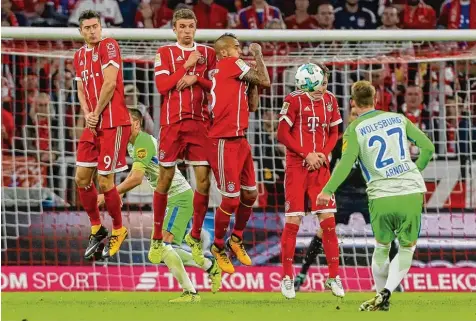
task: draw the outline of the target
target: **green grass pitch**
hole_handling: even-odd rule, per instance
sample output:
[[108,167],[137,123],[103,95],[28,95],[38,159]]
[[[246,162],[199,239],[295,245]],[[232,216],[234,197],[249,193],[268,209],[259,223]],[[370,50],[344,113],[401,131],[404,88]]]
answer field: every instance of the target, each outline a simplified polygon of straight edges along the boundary
[[79,321],[83,320],[120,321],[132,320],[143,321],[155,320],[176,321],[184,320],[197,321],[235,321],[270,320],[275,321],[312,320],[333,321],[346,320],[357,321],[361,320],[368,321],[376,320],[380,321],[405,320],[429,321],[476,320],[476,294],[472,293],[461,294],[453,293],[394,293],[390,312],[359,312],[358,307],[364,301],[372,297],[373,293],[349,293],[340,305],[340,310],[336,309],[337,300],[329,293],[298,293],[296,300],[286,300],[278,293],[219,293],[214,295],[210,293],[201,293],[202,302],[191,304],[170,304],[167,300],[177,297],[180,293],[170,293],[90,292],[58,292],[38,293],[2,293],[1,298],[2,303],[1,320],[6,321]]

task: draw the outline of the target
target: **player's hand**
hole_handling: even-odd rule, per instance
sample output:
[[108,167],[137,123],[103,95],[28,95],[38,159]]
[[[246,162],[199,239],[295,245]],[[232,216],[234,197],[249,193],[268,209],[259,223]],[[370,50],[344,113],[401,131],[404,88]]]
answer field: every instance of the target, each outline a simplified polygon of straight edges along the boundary
[[312,152],[307,155],[305,159],[307,166],[307,168],[311,171],[319,169],[322,164],[322,162],[317,154],[317,153]]
[[326,165],[328,161],[328,159],[326,155],[320,152],[316,153],[318,156],[321,162],[321,166]]
[[257,65],[256,61],[250,60],[252,61],[247,61],[247,63],[253,70],[257,70]]
[[189,68],[196,65],[197,61],[202,57],[202,54],[198,51],[196,50],[192,52],[187,60],[184,65],[184,68],[188,69]]
[[191,86],[197,82],[197,76],[193,75],[186,75],[181,79],[179,80],[176,86],[177,91],[181,91],[185,89],[186,88]]
[[257,43],[251,43],[249,47],[249,50],[250,52],[253,56],[254,57],[262,55],[262,50],[261,46]]
[[89,112],[91,113],[86,114],[85,117],[86,122],[85,127],[91,130],[94,135],[97,135],[95,127],[96,127],[96,125],[92,126],[89,124],[93,122],[94,121],[90,120],[92,121],[88,120],[92,117],[93,113]]
[[105,202],[104,198],[104,194],[99,194],[97,198],[97,206],[100,206],[104,204]]
[[322,205],[327,206],[329,203],[331,199],[331,195],[329,195],[323,192],[321,192],[318,196],[316,201],[316,205]]
[[86,122],[87,126],[91,128],[95,128],[99,120],[99,118],[96,114],[91,112],[92,113],[88,113],[85,117],[86,118]]

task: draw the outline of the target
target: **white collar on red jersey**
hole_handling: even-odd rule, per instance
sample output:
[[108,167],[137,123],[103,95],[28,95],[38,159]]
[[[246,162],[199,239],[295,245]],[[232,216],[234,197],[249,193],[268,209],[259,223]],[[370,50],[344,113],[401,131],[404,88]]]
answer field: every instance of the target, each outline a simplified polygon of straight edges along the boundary
[[194,41],[193,46],[194,47],[188,48],[182,46],[177,42],[174,44],[180,49],[184,51],[195,51],[197,46],[197,45]]

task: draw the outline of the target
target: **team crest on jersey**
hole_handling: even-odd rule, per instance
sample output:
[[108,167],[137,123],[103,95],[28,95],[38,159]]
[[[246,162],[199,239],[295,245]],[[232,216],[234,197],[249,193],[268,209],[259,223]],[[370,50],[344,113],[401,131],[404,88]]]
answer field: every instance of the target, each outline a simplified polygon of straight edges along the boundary
[[228,182],[227,187],[228,192],[230,192],[234,191],[235,187],[235,183],[233,182]]
[[140,159],[144,159],[147,155],[147,150],[144,148],[138,148],[136,152],[136,156]]
[[84,65],[84,61],[81,61],[80,64],[80,66],[83,66]]
[[286,115],[290,104],[288,102],[284,102],[282,108],[280,112],[281,115]]
[[239,60],[235,60],[237,61],[235,62],[238,67],[243,71],[245,71],[246,70],[248,66],[242,59],[237,59]]
[[199,65],[200,64],[204,64],[205,63],[205,59],[202,55],[198,60]]
[[157,53],[155,57],[155,61],[154,66],[157,67],[161,66],[161,57],[160,53]]
[[288,212],[290,208],[290,203],[291,202],[287,201],[285,203],[285,212]]
[[165,153],[166,155],[165,151],[161,150],[159,152],[159,159],[162,160],[165,158]]
[[326,102],[326,108],[328,112],[332,112],[333,110],[332,102],[328,102],[327,104]]
[[98,54],[94,54],[92,57],[92,61],[95,62],[98,60]]

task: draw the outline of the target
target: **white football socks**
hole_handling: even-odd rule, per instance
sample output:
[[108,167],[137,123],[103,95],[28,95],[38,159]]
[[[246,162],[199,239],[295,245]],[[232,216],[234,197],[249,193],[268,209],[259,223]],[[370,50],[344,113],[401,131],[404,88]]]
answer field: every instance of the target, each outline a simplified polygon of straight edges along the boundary
[[184,265],[187,266],[192,266],[201,268],[205,271],[209,270],[212,265],[212,261],[209,258],[205,257],[205,262],[203,267],[198,266],[193,259],[192,254],[180,248],[176,248],[175,250],[178,254],[182,260]]
[[377,293],[381,291],[385,287],[389,270],[389,265],[390,263],[389,258],[390,244],[385,245],[376,243],[373,254],[372,259],[372,271],[373,277],[375,284],[375,288]]
[[183,289],[183,290],[192,292],[197,293],[188,275],[185,270],[181,257],[179,255],[170,244],[165,246],[163,260],[166,265],[169,269],[172,274],[177,280]]
[[385,288],[392,292],[396,289],[403,279],[408,272],[411,266],[413,256],[416,246],[410,247],[405,247],[399,246],[399,250],[397,255],[395,257],[390,263],[387,281],[385,285]]

